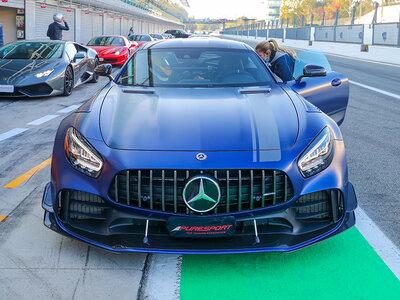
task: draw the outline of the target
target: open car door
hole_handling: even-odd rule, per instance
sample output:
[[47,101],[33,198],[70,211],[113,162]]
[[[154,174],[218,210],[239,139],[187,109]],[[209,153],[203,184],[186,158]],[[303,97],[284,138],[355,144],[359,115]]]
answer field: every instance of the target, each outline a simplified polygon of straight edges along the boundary
[[326,75],[321,77],[304,77],[299,80],[293,80],[286,83],[295,91],[332,118],[339,125],[343,122],[347,107],[349,96],[349,85],[348,78],[342,74],[332,71],[330,64],[324,54],[320,51],[311,51],[307,50],[298,53],[293,76],[296,79],[303,75],[303,70],[306,65],[318,65],[326,69]]

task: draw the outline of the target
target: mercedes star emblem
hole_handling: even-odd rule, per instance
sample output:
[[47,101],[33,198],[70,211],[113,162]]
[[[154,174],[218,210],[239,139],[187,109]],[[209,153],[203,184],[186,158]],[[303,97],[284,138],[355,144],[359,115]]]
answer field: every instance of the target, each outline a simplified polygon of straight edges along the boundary
[[190,210],[197,212],[202,213],[210,211],[215,208],[218,204],[221,197],[221,193],[220,188],[217,182],[212,178],[202,175],[198,175],[193,177],[187,182],[183,191],[183,198],[185,203]]

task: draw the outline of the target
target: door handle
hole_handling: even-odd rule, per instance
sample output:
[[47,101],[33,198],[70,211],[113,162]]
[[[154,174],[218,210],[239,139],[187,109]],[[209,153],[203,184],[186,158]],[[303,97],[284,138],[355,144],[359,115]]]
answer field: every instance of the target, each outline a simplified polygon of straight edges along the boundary
[[332,80],[331,85],[333,86],[337,86],[341,85],[342,81],[340,80],[342,79],[336,78]]

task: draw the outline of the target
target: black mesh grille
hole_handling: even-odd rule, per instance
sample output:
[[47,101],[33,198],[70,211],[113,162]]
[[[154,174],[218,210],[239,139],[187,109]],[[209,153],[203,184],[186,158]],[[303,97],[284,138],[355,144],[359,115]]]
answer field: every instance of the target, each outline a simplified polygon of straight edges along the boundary
[[19,88],[21,93],[25,94],[29,96],[47,95],[51,94],[53,90],[50,86],[45,83],[41,83],[41,84],[32,85]]
[[59,205],[60,211],[63,221],[80,220],[106,220],[107,211],[109,207],[102,198],[96,195],[84,192],[72,190],[66,190],[59,194],[62,201],[62,205]]
[[325,190],[301,196],[297,201],[295,206],[296,208],[296,219],[300,221],[309,222],[331,221],[336,222],[343,216],[344,211],[343,202],[343,198],[342,193],[338,190]]
[[291,199],[294,194],[293,187],[288,177],[284,172],[276,170],[249,170],[244,170],[132,170],[123,171],[117,174],[112,183],[109,189],[109,197],[115,202],[135,207],[180,214],[192,214],[193,212],[189,211],[183,200],[182,193],[188,179],[196,175],[202,174],[210,176],[216,179],[221,189],[221,199],[215,210],[205,214],[218,214],[249,210],[276,205],[282,203]]

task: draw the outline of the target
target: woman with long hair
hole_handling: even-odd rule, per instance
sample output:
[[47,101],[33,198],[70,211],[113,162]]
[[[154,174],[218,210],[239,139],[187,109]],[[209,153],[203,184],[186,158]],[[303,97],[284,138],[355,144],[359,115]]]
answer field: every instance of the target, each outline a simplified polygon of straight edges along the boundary
[[293,74],[296,57],[296,52],[288,48],[280,46],[275,39],[271,39],[267,41],[262,41],[258,43],[255,49],[262,59],[269,62],[271,66],[271,70],[280,78],[285,82],[289,81],[293,79]]

